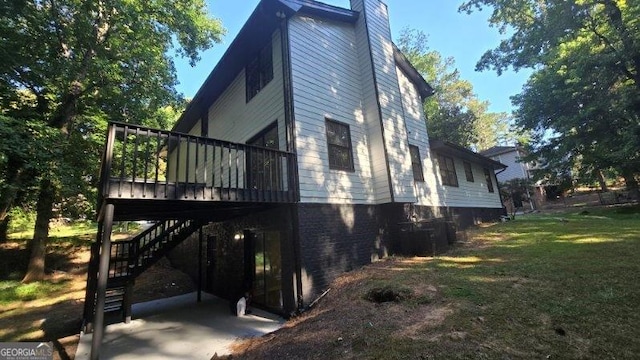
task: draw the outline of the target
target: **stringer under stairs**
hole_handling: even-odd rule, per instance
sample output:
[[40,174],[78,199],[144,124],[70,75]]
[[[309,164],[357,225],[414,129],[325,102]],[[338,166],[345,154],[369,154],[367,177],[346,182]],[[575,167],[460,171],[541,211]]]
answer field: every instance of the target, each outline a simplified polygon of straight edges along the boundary
[[[131,318],[131,305],[132,289],[136,278],[159,260],[180,243],[200,228],[201,224],[198,220],[167,220],[156,223],[130,240],[112,242],[111,246],[107,285],[107,289],[104,312],[110,315],[113,321],[123,321],[128,322]],[[91,248],[91,256],[88,269],[87,288],[84,313],[85,327],[85,332],[89,332],[91,328],[91,321],[95,313],[96,295],[100,249],[100,244],[96,241]]]

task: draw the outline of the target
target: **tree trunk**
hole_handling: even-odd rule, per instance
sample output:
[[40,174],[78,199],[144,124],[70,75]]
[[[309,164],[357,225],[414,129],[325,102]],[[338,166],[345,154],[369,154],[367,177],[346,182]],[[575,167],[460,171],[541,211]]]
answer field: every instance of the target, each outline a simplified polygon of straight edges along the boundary
[[18,162],[11,158],[10,157],[7,166],[8,172],[5,185],[3,189],[0,193],[0,221],[4,221],[15,200],[18,190],[22,184],[23,177],[22,163]]
[[10,219],[11,218],[7,216],[2,220],[0,220],[0,243],[3,243],[7,241],[8,237],[8,230]]
[[606,181],[602,172],[602,170],[598,169],[599,170],[595,170],[597,179],[600,185],[602,192],[608,192],[608,188],[606,182]]
[[622,175],[625,181],[626,187],[629,192],[629,196],[633,199],[636,200],[640,200],[640,193],[638,181],[636,180],[635,175],[633,172],[624,172]]
[[36,208],[37,214],[34,232],[34,236],[31,242],[30,247],[31,254],[27,270],[22,282],[27,283],[43,280],[45,275],[45,266],[46,246],[49,230],[49,223],[52,216],[52,209],[55,197],[55,191],[50,180],[44,178],[40,184],[40,189]]

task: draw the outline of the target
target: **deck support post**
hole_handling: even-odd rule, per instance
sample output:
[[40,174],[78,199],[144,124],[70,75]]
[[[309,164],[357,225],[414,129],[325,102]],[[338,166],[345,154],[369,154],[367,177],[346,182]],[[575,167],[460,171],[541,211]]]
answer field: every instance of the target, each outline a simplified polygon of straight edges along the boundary
[[203,244],[203,230],[202,225],[199,229],[199,234],[198,257],[198,273],[197,296],[197,302],[201,302],[202,288],[202,277],[203,261],[202,256]]
[[94,328],[91,348],[90,359],[95,360],[99,359],[100,348],[104,333],[104,313],[109,266],[111,247],[111,235],[113,222],[114,208],[114,204],[106,204],[104,209],[102,241],[101,246],[97,285],[97,295],[94,320]]
[[134,280],[128,280],[125,288],[125,292],[123,296],[123,317],[125,323],[130,323],[132,318],[132,303]]

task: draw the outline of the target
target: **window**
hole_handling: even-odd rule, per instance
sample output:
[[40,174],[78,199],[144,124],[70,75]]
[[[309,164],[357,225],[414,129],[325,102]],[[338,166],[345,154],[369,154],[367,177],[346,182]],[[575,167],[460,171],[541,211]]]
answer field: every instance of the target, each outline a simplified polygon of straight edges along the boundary
[[471,164],[471,163],[464,161],[466,162],[463,162],[465,172],[466,180],[469,182],[474,182],[474,178],[472,169]]
[[458,187],[458,183],[457,176],[453,159],[449,157],[442,155],[437,155],[438,162],[441,178],[443,185],[446,185]]
[[271,44],[268,44],[246,67],[245,71],[246,85],[246,102],[248,102],[264,88],[273,78],[272,49]]
[[485,168],[484,171],[484,173],[487,185],[488,192],[493,193],[494,191],[493,183],[492,182],[491,177],[491,173],[489,169]]
[[329,164],[330,169],[354,171],[350,134],[349,126],[332,120],[326,119],[326,132],[328,148]]
[[409,145],[413,174],[414,180],[417,181],[424,182],[424,179],[422,166],[421,159],[418,146],[413,145]]
[[[282,190],[283,186],[281,165],[278,157],[275,152],[252,148],[247,150],[248,170],[247,177],[247,181],[251,189],[269,190]],[[249,145],[278,150],[279,148],[277,122],[274,122],[246,143]]]

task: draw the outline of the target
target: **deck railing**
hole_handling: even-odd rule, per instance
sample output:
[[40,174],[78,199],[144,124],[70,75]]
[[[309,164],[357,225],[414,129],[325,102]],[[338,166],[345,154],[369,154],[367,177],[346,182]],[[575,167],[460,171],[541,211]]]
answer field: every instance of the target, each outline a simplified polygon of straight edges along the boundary
[[297,198],[295,173],[296,159],[293,153],[186,134],[154,129],[137,125],[118,123],[109,123],[108,134],[101,170],[101,198],[156,199],[216,201],[269,202],[295,202]]

